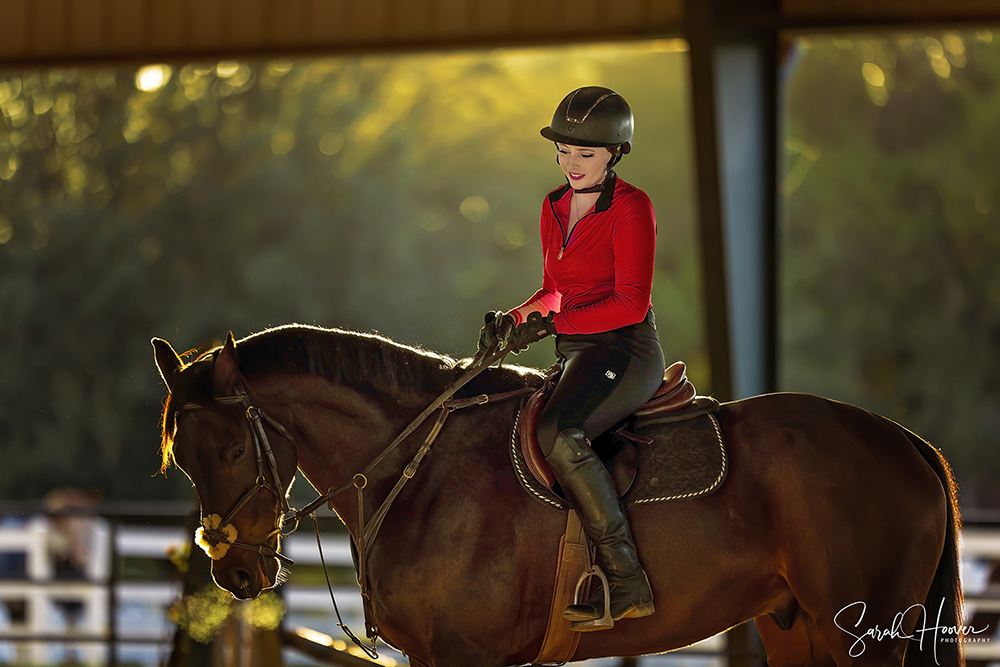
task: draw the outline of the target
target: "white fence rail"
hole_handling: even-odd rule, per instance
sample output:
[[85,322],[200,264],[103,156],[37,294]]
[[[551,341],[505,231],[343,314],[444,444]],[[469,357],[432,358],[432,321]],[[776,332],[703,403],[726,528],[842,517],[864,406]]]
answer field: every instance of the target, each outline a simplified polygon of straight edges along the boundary
[[[19,555],[24,577],[17,579],[0,579],[0,662],[11,661],[40,664],[58,661],[55,650],[74,650],[78,659],[89,664],[116,663],[115,653],[108,654],[107,640],[116,639],[118,649],[146,643],[146,651],[164,650],[171,629],[165,611],[181,594],[180,582],[118,582],[111,566],[119,558],[165,558],[169,548],[181,549],[190,538],[180,526],[117,525],[113,531],[108,518],[88,517],[91,551],[80,580],[59,580],[52,558],[53,526],[45,515],[32,515],[26,518],[0,520],[0,555]],[[966,622],[979,629],[985,624],[976,620],[980,615],[1000,613],[1000,584],[988,581],[1000,568],[1000,526],[969,526],[963,534],[963,579],[966,590]],[[306,618],[331,612],[327,589],[285,585],[282,594],[290,615]],[[313,534],[304,531],[285,540],[283,550],[298,563],[319,564],[319,555]],[[328,565],[352,567],[351,550],[344,534],[323,534],[323,554]],[[991,640],[967,644],[968,659],[1000,663],[1000,638],[994,626],[983,635]],[[338,591],[338,603],[349,625],[360,624],[362,611],[356,588]],[[129,610],[142,607],[159,609],[159,613],[138,621],[129,621]],[[60,610],[68,605],[76,606],[78,622],[71,626],[61,619]],[[23,618],[4,617],[3,607],[14,608],[21,606]],[[697,647],[703,650],[723,650],[718,638]]]
[[[7,516],[0,520],[0,557],[19,563],[18,572],[0,572],[0,663],[10,662],[48,664],[60,661],[62,653],[73,653],[76,660],[89,664],[116,664],[116,656],[109,655],[107,643],[114,637],[119,653],[125,647],[136,653],[136,645],[147,644],[146,654],[164,648],[171,636],[166,610],[180,597],[182,586],[179,581],[130,582],[117,580],[111,564],[122,558],[166,559],[170,549],[182,549],[191,537],[179,526],[117,525],[114,530],[106,517],[83,517],[88,531],[89,555],[78,579],[59,579],[53,556],[53,543],[58,541],[59,529],[43,514],[25,517]],[[282,592],[290,613],[324,612],[330,609],[329,591],[287,585]],[[299,563],[319,564],[319,556],[314,535],[305,531],[285,539],[282,550]],[[349,544],[344,535],[328,534],[322,535],[323,553],[328,565],[353,567]],[[346,618],[359,622],[362,612],[356,588],[338,591],[338,601]],[[72,625],[65,611],[74,608]]]
[[976,635],[974,640],[965,643],[967,661],[980,661],[1000,665],[1000,627],[989,627],[988,620],[1000,613],[1000,581],[990,581],[994,578],[1000,579],[1000,525],[974,525],[966,527],[962,540],[962,575],[965,592],[965,607],[966,623],[976,631],[983,630],[981,634]]

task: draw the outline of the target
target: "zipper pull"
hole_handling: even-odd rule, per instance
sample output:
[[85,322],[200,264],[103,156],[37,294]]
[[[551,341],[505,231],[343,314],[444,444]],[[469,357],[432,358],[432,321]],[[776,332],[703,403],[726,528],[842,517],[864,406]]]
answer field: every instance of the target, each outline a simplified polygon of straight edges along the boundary
[[560,260],[563,258],[563,254],[565,250],[565,246],[563,246],[558,254],[557,259]]

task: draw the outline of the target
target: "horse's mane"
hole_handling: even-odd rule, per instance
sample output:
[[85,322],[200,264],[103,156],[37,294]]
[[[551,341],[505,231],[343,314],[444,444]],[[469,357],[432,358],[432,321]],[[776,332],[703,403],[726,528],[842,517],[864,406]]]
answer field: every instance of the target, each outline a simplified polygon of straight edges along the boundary
[[275,373],[319,375],[335,382],[376,392],[392,391],[432,391],[447,384],[458,372],[458,361],[448,356],[395,342],[381,335],[292,324],[265,330],[236,342],[241,373],[248,378]]
[[[415,401],[428,394],[441,391],[462,372],[464,362],[430,351],[397,343],[381,335],[293,324],[268,329],[237,341],[236,346],[240,372],[248,379],[276,373],[318,375],[336,383],[355,387],[370,394],[399,393]],[[222,347],[216,347],[202,354],[190,363],[184,364],[164,404],[161,422],[161,473],[173,463],[173,438],[178,410],[189,402],[209,404],[213,399],[211,366]],[[531,374],[531,369],[511,369],[518,375]]]

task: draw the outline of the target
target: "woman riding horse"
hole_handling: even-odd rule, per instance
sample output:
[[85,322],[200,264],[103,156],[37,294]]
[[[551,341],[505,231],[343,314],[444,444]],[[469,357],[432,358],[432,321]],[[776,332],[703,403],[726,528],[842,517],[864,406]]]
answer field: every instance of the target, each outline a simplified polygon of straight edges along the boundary
[[[542,136],[554,142],[567,184],[550,192],[543,202],[540,225],[543,256],[543,286],[523,304],[507,312],[488,312],[480,338],[481,349],[493,348],[507,340],[515,352],[547,335],[556,334],[556,350],[562,373],[539,419],[538,438],[543,453],[563,491],[579,515],[585,531],[597,550],[597,561],[610,583],[610,610],[613,620],[649,616],[654,610],[651,587],[640,564],[627,518],[611,477],[590,445],[593,439],[630,414],[652,396],[662,381],[664,361],[655,326],[650,297],[654,264],[656,225],[653,208],[646,193],[618,178],[612,168],[631,148],[634,116],[624,98],[607,88],[590,86],[573,91],[559,103],[550,125],[541,130]],[[585,603],[567,607],[565,616],[578,630],[599,630],[610,626],[594,623],[604,615],[604,592],[598,591]]]

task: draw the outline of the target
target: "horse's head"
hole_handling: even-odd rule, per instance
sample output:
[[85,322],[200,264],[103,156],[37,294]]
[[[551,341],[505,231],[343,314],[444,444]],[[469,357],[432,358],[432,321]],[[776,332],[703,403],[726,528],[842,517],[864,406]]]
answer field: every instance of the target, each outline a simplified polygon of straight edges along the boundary
[[283,575],[278,560],[288,560],[279,553],[281,518],[288,507],[285,498],[296,468],[296,452],[287,430],[256,407],[247,382],[240,372],[235,342],[230,332],[226,344],[186,366],[167,341],[153,338],[156,364],[169,392],[163,414],[162,460],[164,470],[173,462],[192,480],[201,503],[202,525],[197,534],[198,543],[212,559],[212,574],[217,584],[241,600],[251,598],[280,582]]

